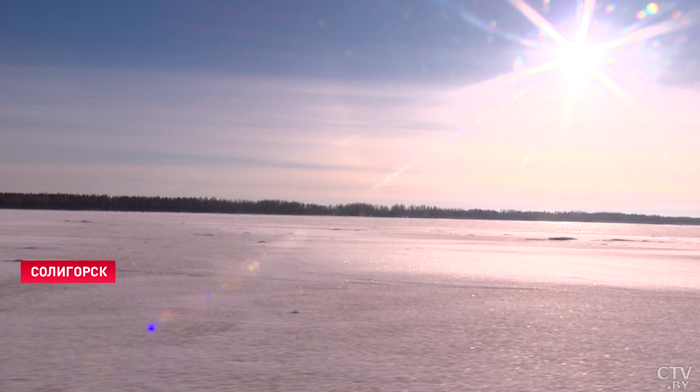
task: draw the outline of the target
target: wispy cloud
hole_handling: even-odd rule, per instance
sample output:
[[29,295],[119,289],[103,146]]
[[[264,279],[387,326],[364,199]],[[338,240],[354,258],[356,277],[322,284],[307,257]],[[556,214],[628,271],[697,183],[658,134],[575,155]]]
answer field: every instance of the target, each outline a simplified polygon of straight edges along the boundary
[[[6,67],[0,86],[0,181],[5,191],[43,191],[241,198],[283,198],[314,202],[434,203],[443,205],[551,208],[651,209],[660,200],[673,200],[677,209],[690,210],[700,188],[688,179],[700,177],[691,146],[699,143],[700,123],[693,115],[693,102],[700,101],[698,91],[650,85],[644,93],[633,92],[636,108],[612,97],[603,86],[590,85],[586,97],[574,102],[569,133],[561,134],[559,124],[567,86],[555,74],[515,80],[508,75],[457,89],[440,86],[310,79],[260,78],[213,75],[204,73],[110,69]],[[674,97],[687,104],[670,104],[670,97]],[[528,150],[527,165],[523,165],[523,152]]]
[[[0,108],[0,132],[5,142],[0,147],[0,160],[6,164],[48,165],[55,167],[97,166],[112,165],[120,167],[158,167],[161,172],[169,166],[180,173],[182,165],[199,169],[205,179],[212,167],[226,168],[232,172],[260,173],[255,177],[259,191],[267,185],[283,183],[291,170],[297,173],[296,187],[308,189],[314,185],[302,177],[317,177],[325,172],[326,179],[320,180],[331,188],[354,176],[367,176],[367,184],[390,169],[393,155],[414,148],[419,138],[431,133],[444,131],[445,125],[423,117],[426,107],[434,104],[424,98],[436,94],[426,88],[352,84],[309,80],[259,79],[213,76],[205,74],[39,67],[6,69],[0,92],[0,97],[6,104]],[[281,197],[280,192],[260,192],[259,197]],[[231,175],[221,177],[234,184],[241,182]],[[232,184],[227,196],[237,195]]]

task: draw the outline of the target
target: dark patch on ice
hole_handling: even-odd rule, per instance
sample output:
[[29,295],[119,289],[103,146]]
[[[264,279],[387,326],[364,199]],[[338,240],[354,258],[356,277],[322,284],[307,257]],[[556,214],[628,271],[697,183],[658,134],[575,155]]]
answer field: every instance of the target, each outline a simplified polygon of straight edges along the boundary
[[334,228],[331,230],[335,231],[342,230],[339,228]]
[[5,262],[20,262],[23,260],[19,259],[10,259],[8,260],[0,260],[0,261]]
[[34,246],[30,246],[26,247],[21,247],[17,249],[28,250],[50,250],[55,248],[44,247]]
[[299,314],[300,312],[296,310],[294,310],[289,313],[291,314]]
[[568,241],[577,240],[577,238],[571,237],[550,237],[549,240],[552,241]]
[[208,233],[202,234],[200,234],[196,233],[193,235],[197,236],[201,236],[212,237],[215,235],[213,234]]
[[525,241],[545,241],[545,239],[537,238],[526,238]]
[[261,241],[258,241],[258,243],[265,243],[267,242],[263,240],[259,240]]
[[80,223],[92,223],[92,221],[86,220],[66,220],[63,222]]

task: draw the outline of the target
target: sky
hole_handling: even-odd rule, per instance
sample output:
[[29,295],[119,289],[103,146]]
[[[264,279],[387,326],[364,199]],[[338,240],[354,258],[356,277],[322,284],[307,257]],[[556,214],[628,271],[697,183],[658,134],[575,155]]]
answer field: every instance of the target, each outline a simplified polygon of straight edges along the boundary
[[696,1],[487,0],[227,1],[92,1],[4,0],[0,4],[0,192],[50,192],[124,195],[210,197],[230,199],[277,199],[326,204],[359,202],[468,208],[611,211],[700,216],[700,4]]

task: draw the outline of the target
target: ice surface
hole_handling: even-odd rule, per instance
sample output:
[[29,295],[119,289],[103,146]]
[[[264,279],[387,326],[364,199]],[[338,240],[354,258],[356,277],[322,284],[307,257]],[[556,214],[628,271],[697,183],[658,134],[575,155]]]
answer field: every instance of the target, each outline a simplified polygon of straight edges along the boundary
[[[0,210],[0,391],[50,390],[179,391],[207,390],[316,391],[624,390],[665,391],[670,382],[656,378],[658,366],[700,366],[700,227],[605,224],[228,215]],[[20,259],[117,259],[117,284],[19,284]],[[692,373],[688,390],[698,389],[700,378]],[[554,241],[554,237],[572,237],[576,240]]]

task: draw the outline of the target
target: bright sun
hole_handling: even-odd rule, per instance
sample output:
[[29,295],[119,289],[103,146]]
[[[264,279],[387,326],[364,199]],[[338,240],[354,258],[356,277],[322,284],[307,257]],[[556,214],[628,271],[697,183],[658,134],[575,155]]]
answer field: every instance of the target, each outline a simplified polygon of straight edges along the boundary
[[[580,8],[580,26],[576,38],[573,42],[566,38],[549,22],[529,5],[526,0],[506,0],[532,22],[548,37],[558,44],[560,48],[555,52],[557,59],[533,68],[520,71],[522,75],[532,75],[558,68],[564,69],[571,77],[571,88],[577,88],[586,76],[592,75],[605,85],[610,91],[626,102],[630,102],[630,98],[598,66],[603,53],[622,46],[646,40],[656,36],[687,27],[689,22],[687,18],[680,18],[680,11],[673,12],[671,19],[642,28],[635,29],[609,42],[598,45],[593,45],[587,41],[588,33],[592,23],[596,7],[596,0],[579,0]],[[660,6],[656,3],[650,3],[644,10],[639,12],[637,18],[641,20],[647,16],[659,14]],[[615,8],[613,3],[606,8],[606,12],[610,13]],[[545,4],[549,4],[549,0],[545,0]],[[517,63],[522,66],[522,60]]]
[[563,68],[567,70],[572,76],[583,76],[590,73],[596,66],[602,54],[595,46],[587,42],[577,42],[566,46],[559,51],[559,60]]

